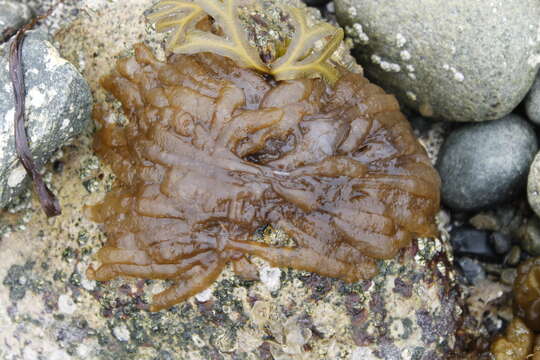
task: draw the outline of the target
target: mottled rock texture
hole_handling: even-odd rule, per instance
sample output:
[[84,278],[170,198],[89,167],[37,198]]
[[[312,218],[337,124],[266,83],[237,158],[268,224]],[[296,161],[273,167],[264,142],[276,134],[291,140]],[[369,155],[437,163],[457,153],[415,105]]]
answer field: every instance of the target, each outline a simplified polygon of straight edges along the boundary
[[[90,89],[85,80],[73,65],[61,57],[48,39],[46,34],[39,32],[31,32],[26,38],[23,47],[23,63],[25,75],[27,130],[36,164],[43,165],[55,151],[83,130],[90,119],[92,100]],[[6,43],[0,50],[0,207],[5,206],[27,186],[27,175],[16,155],[14,141],[14,126],[15,104],[9,70],[9,61],[8,56],[10,43]]]
[[418,1],[414,0],[336,0],[336,12],[340,23],[355,43],[355,54],[368,75],[388,91],[393,92],[407,105],[419,111],[424,115],[451,121],[480,121],[497,119],[509,113],[523,98],[533,82],[540,59],[540,44],[539,31],[540,3],[536,0],[461,0],[457,1],[435,0]]

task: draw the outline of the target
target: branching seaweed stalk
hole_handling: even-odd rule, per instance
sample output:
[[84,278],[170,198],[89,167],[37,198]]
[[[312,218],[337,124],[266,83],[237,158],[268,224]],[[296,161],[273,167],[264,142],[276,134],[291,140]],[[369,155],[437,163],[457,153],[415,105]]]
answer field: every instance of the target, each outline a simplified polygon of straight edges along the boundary
[[[190,2],[183,0],[166,0],[157,4],[159,10],[151,15],[152,19],[157,20],[156,27],[159,32],[177,24],[175,32],[169,41],[169,49],[176,53],[192,54],[202,52],[211,52],[231,58],[241,66],[255,69],[259,71],[267,72],[267,69],[254,48],[250,46],[235,11],[239,5],[237,0],[226,0],[222,2],[218,0],[197,0]],[[221,28],[226,37],[221,37],[212,33],[196,29],[195,26],[206,14],[211,16]],[[183,9],[194,9],[186,14]],[[163,4],[172,6],[163,8]]]
[[[330,83],[334,83],[339,77],[339,71],[329,63],[329,59],[339,45],[343,37],[343,29],[338,29],[327,23],[321,23],[309,29],[303,11],[298,8],[288,8],[294,22],[295,32],[285,54],[269,64],[265,64],[261,59],[255,48],[249,44],[245,30],[241,26],[237,11],[239,0],[162,0],[154,8],[154,12],[148,16],[149,20],[155,23],[157,31],[166,31],[173,30],[167,45],[169,50],[175,53],[192,54],[202,52],[211,52],[228,57],[235,61],[238,65],[273,75],[278,80],[287,80],[320,76]],[[197,29],[197,24],[206,16],[210,16],[221,29],[224,35],[220,36],[208,31]],[[317,42],[328,39],[325,45],[319,50],[314,47]]]
[[[339,73],[335,67],[328,63],[328,60],[339,45],[343,37],[343,29],[338,29],[327,23],[320,23],[308,30],[304,15],[299,8],[289,8],[290,12],[293,17],[295,25],[295,34],[285,54],[271,65],[272,69],[271,74],[278,80],[289,80],[304,77],[311,77],[315,74],[321,74],[324,79],[331,83],[335,82],[339,77]],[[321,51],[315,51],[314,48],[316,42],[329,36],[332,36]]]

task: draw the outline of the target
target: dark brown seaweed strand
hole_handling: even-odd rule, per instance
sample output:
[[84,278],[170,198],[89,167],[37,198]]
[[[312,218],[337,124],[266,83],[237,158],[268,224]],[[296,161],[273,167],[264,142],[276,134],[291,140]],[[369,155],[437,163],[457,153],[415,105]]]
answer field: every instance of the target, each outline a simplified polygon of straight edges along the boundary
[[17,30],[11,27],[9,27],[3,31],[0,35],[0,44],[2,44],[8,41],[12,36],[16,34]]
[[14,121],[15,133],[15,143],[17,155],[26,171],[33,181],[36,190],[42,207],[48,217],[52,217],[61,214],[61,208],[58,200],[44,182],[42,177],[37,167],[32,158],[25,126],[25,96],[26,98],[24,79],[24,73],[22,63],[22,46],[24,42],[26,32],[34,27],[37,22],[49,16],[52,12],[64,0],[61,0],[47,11],[44,15],[37,17],[18,31],[15,38],[10,47],[9,62],[10,75],[14,92],[16,108]]

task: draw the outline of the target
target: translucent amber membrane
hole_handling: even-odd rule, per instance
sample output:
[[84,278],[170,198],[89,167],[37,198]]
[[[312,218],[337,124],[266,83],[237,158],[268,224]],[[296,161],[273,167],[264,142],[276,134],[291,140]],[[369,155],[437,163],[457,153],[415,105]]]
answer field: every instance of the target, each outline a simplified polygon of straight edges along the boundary
[[[306,270],[352,282],[371,277],[376,273],[376,259],[392,258],[416,236],[432,236],[437,232],[432,219],[439,207],[439,178],[422,148],[417,142],[395,99],[360,75],[344,71],[340,80],[332,88],[319,78],[276,82],[252,70],[239,68],[230,60],[210,53],[171,56],[166,63],[157,61],[149,49],[139,44],[135,49],[135,56],[119,61],[114,72],[103,80],[103,86],[121,101],[129,122],[125,127],[107,122],[108,116],[96,110],[97,119],[102,125],[95,142],[97,152],[112,168],[118,178],[116,186],[101,203],[90,210],[93,220],[104,223],[109,242],[97,253],[102,266],[87,271],[90,278],[102,281],[121,276],[175,280],[173,285],[154,297],[151,310],[167,308],[208,287],[219,275],[226,264],[232,261],[236,272],[247,274],[253,271],[247,255],[264,258],[275,266]],[[252,240],[255,231],[266,223],[280,228],[294,240],[293,246],[276,246]]]

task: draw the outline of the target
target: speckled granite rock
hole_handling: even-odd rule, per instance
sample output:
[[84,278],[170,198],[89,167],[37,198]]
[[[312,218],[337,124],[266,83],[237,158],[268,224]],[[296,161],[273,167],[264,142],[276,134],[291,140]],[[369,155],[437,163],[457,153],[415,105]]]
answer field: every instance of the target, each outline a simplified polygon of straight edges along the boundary
[[0,42],[6,39],[11,34],[25,24],[35,15],[31,7],[25,4],[16,1],[4,0],[0,0]]
[[[261,281],[242,281],[227,269],[210,289],[166,311],[151,313],[146,311],[149,298],[163,287],[162,282],[122,279],[101,283],[87,280],[85,271],[105,238],[98,227],[83,216],[84,205],[96,202],[112,184],[111,172],[92,154],[90,133],[77,140],[64,159],[64,171],[52,180],[56,187],[61,187],[60,200],[64,207],[61,217],[47,220],[41,213],[27,212],[25,229],[5,234],[0,244],[0,253],[5,260],[0,265],[0,321],[3,325],[0,340],[6,346],[0,350],[0,358],[14,359],[24,352],[50,359],[54,356],[67,359],[342,359],[424,360],[462,358],[458,353],[463,338],[456,336],[462,312],[459,295],[456,289],[446,228],[448,217],[440,216],[441,239],[421,239],[394,260],[381,262],[379,275],[372,280],[351,284],[305,272],[271,268],[263,261],[255,259]],[[110,1],[107,11],[89,14],[57,37],[62,54],[79,65],[94,92],[97,105],[118,109],[97,82],[100,77],[109,72],[119,55],[128,53],[133,43],[144,40],[158,50],[161,37],[149,29],[140,15],[152,0]]]
[[[44,164],[56,149],[81,132],[90,119],[92,100],[90,90],[85,80],[72,64],[61,58],[56,50],[48,40],[47,35],[41,32],[31,32],[27,37],[23,46],[23,62],[25,67],[27,127],[27,132],[31,141],[31,148],[37,164]],[[4,206],[27,186],[25,171],[16,156],[13,136],[15,105],[9,71],[8,55],[11,42],[0,48],[0,207]]]
[[356,44],[355,54],[368,75],[389,91],[393,92],[407,105],[420,111],[423,115],[453,121],[480,121],[497,119],[509,113],[524,97],[532,83],[540,62],[540,41],[539,34],[540,3],[536,0],[470,0],[466,1],[424,0],[420,2],[413,0],[336,0],[336,13],[339,21]]

